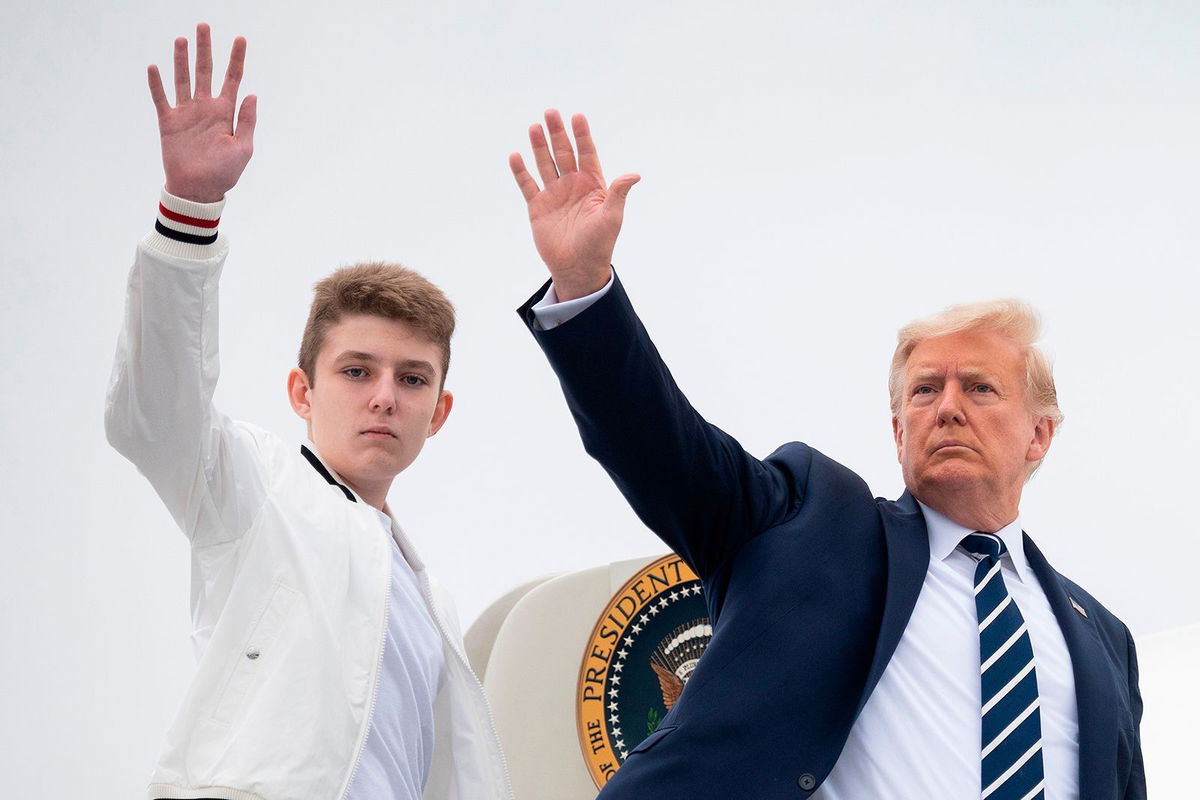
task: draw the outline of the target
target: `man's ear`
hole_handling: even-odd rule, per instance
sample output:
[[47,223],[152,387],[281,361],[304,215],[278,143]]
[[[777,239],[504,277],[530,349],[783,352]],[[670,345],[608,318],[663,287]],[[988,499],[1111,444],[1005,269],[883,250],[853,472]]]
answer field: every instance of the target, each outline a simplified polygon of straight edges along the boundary
[[1035,425],[1026,457],[1027,462],[1041,461],[1047,454],[1055,432],[1056,427],[1054,421],[1047,417],[1040,417]]
[[287,379],[287,390],[290,403],[295,413],[304,420],[311,421],[311,401],[310,397],[311,387],[308,378],[302,369],[295,367],[289,372]]
[[903,462],[903,428],[898,416],[892,416],[893,434],[897,452],[898,461]]
[[434,412],[430,422],[427,437],[431,437],[437,433],[445,422],[450,412],[453,405],[453,394],[449,391],[443,390],[435,406]]

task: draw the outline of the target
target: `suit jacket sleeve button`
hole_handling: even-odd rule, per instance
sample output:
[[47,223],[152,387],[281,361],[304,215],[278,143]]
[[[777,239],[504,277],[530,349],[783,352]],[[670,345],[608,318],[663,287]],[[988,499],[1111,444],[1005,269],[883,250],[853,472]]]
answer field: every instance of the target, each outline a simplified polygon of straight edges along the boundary
[[809,773],[804,773],[797,778],[797,783],[800,789],[807,791],[814,789],[816,786],[816,781],[814,776]]

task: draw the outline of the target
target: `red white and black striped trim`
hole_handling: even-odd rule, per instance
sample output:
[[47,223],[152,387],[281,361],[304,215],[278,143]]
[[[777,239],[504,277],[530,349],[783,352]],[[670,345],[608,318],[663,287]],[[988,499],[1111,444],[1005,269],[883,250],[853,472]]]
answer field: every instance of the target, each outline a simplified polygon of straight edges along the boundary
[[225,200],[214,203],[199,203],[176,197],[163,190],[158,208],[155,230],[161,235],[176,242],[194,245],[210,245],[217,241],[217,229]]

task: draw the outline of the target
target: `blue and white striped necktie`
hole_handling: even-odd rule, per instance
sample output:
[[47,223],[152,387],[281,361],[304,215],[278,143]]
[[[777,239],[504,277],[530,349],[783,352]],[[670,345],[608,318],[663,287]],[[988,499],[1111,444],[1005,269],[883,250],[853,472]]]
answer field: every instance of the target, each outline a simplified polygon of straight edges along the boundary
[[1001,574],[1001,556],[1007,551],[1003,542],[997,535],[977,532],[965,537],[960,544],[964,550],[978,557],[974,590],[979,626],[981,665],[982,734],[981,739],[981,800],[1042,800],[1044,796],[1044,776],[1039,694],[1032,645],[1025,621],[1008,591]]

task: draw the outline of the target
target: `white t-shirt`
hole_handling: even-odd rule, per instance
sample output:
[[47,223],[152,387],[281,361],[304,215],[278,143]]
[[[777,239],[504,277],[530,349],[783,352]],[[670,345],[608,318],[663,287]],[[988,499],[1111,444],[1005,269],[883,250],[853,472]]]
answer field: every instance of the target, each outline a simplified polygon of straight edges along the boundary
[[405,559],[391,534],[392,520],[382,512],[378,512],[384,532],[391,543],[392,565],[388,625],[385,639],[383,660],[368,737],[346,800],[419,800],[429,772],[434,743],[434,701],[445,678],[446,666],[440,636],[424,602],[416,575]]

